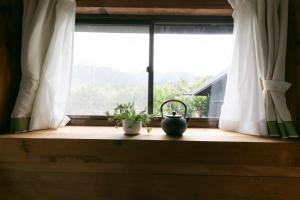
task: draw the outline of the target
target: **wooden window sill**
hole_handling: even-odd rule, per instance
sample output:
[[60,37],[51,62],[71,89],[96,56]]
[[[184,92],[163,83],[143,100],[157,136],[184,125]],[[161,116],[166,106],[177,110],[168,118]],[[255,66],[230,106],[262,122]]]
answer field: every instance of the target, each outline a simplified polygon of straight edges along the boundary
[[58,130],[46,130],[29,132],[25,133],[7,134],[0,135],[0,140],[3,139],[13,138],[18,139],[79,139],[112,140],[130,140],[137,141],[141,140],[162,141],[179,141],[184,142],[188,141],[199,142],[238,142],[243,143],[247,142],[254,143],[293,143],[296,141],[288,140],[276,139],[272,138],[255,136],[248,135],[232,132],[223,131],[218,129],[202,128],[188,128],[182,137],[170,137],[165,134],[161,128],[152,128],[152,131],[148,134],[145,128],[143,128],[141,134],[136,136],[128,136],[124,135],[121,127],[117,128],[113,127],[103,127],[89,126],[67,126],[67,127],[56,129]]
[[[44,194],[52,194],[56,192],[56,197],[52,196],[45,199],[57,199],[63,195],[72,195],[64,199],[96,199],[103,195],[109,199],[175,199],[179,196],[183,199],[218,199],[227,195],[229,199],[253,199],[253,189],[259,188],[256,193],[262,197],[257,199],[272,199],[269,194],[273,194],[274,187],[279,199],[298,199],[296,198],[284,198],[289,195],[299,194],[300,176],[300,143],[295,141],[265,138],[221,131],[217,129],[209,129],[189,128],[182,138],[172,138],[165,135],[160,128],[156,128],[148,135],[144,129],[141,135],[133,137],[124,136],[121,128],[117,129],[113,127],[82,127],[70,126],[56,130],[37,131],[28,133],[0,135],[0,175],[3,188],[2,193],[11,191],[10,195],[21,195],[11,199],[21,199],[24,195],[44,199]],[[137,198],[133,198],[132,194],[138,192]],[[185,197],[188,194],[192,194],[194,198]],[[232,188],[242,188],[238,190],[232,190]],[[261,188],[268,192],[262,192]],[[27,190],[22,189],[27,186]],[[118,193],[122,196],[114,195]]]
[[[174,138],[166,136],[160,128],[156,128],[148,135],[144,129],[141,135],[130,137],[124,135],[121,128],[117,129],[113,127],[80,127],[71,126],[55,130],[38,131],[27,133],[0,135],[0,170],[41,171],[62,171],[67,172],[72,171],[90,173],[124,173],[135,174],[139,173],[148,174],[185,174],[222,176],[285,176],[300,177],[300,145],[298,141],[265,138],[230,132],[226,132],[216,129],[209,129],[189,128],[182,138]],[[23,167],[28,165],[32,167]]]

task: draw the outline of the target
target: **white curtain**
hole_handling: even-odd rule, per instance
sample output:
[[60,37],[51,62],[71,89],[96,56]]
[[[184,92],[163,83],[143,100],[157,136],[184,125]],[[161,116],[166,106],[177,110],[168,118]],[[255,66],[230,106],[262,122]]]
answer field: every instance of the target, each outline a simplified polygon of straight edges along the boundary
[[262,90],[260,84],[257,68],[255,44],[255,24],[256,20],[255,7],[255,0],[229,0],[230,3],[234,10],[233,16],[234,20],[234,43],[232,64],[228,71],[226,90],[219,123],[219,127],[224,130],[235,131],[248,134],[259,135],[267,135],[267,130],[265,120],[264,103],[263,105]]
[[257,0],[257,27],[256,31],[257,37],[257,54],[260,77],[262,81],[264,102],[266,109],[266,117],[269,134],[272,136],[280,136],[285,138],[289,137],[290,138],[299,137],[292,121],[291,116],[286,103],[285,93],[292,84],[285,82],[285,71],[286,55],[287,39],[288,17],[289,0]]
[[220,128],[250,134],[267,135],[280,137],[298,137],[298,135],[292,121],[286,102],[285,93],[291,85],[285,81],[285,69],[287,36],[288,14],[288,0],[228,0],[234,10],[234,24],[235,43],[232,66],[229,71],[224,103],[220,119]]
[[69,120],[65,115],[65,109],[70,87],[72,65],[73,47],[73,36],[75,28],[75,0],[24,0],[23,22],[22,31],[22,56],[21,60],[22,70],[22,78],[19,92],[12,115],[12,131],[29,131],[41,129],[57,128],[66,124]]

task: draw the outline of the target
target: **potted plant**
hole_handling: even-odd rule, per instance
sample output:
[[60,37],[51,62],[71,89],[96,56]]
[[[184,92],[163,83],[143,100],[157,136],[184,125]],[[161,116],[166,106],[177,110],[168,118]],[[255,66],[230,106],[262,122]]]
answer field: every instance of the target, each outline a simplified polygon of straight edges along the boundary
[[146,109],[140,112],[136,112],[134,107],[134,103],[129,103],[127,104],[118,104],[114,110],[113,116],[108,119],[115,123],[116,127],[118,127],[122,125],[124,131],[126,135],[137,135],[139,134],[142,127],[142,126],[146,127],[148,132],[152,129],[147,128],[147,126],[151,120],[151,116],[146,113]]

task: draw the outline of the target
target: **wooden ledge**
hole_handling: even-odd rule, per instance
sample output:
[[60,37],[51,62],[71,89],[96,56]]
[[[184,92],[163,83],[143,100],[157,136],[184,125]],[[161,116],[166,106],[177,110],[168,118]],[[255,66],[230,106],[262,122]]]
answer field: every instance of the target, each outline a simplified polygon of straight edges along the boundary
[[19,134],[8,134],[0,136],[0,186],[1,199],[41,199],[45,200],[60,199],[110,199],[114,200],[157,199],[202,199],[243,200],[247,199],[264,200],[284,199],[289,200],[300,199],[300,146],[297,142],[285,140],[277,140],[221,131],[216,129],[196,129],[189,128],[182,138],[171,138],[166,136],[160,128],[154,128],[150,135],[144,131],[141,135],[134,137],[127,137],[123,135],[121,128],[117,129],[110,127],[77,127],[71,126],[55,130],[41,131]]
[[19,134],[8,134],[0,136],[0,170],[35,171],[53,171],[94,173],[125,173],[134,174],[138,173],[153,174],[190,174],[199,175],[269,176],[283,176],[300,177],[300,144],[296,141],[265,138],[230,132],[226,132],[215,129],[209,129],[189,128],[182,138],[174,138],[166,136],[160,128],[154,128],[149,135],[144,128],[141,135],[132,137],[124,136],[122,129],[117,129],[113,127],[86,127],[71,126],[55,130],[38,131]]
[[241,134],[239,133],[222,131],[218,129],[192,128],[188,128],[182,137],[177,138],[169,137],[163,132],[161,128],[153,128],[151,132],[149,133],[146,132],[145,128],[143,128],[142,133],[136,136],[125,136],[123,133],[122,128],[106,127],[98,127],[76,126],[68,126],[55,130],[47,130],[30,132],[26,133],[8,134],[0,135],[0,139],[9,138],[32,139],[84,139],[107,140],[130,140],[137,141],[141,140],[162,141],[179,141],[186,142],[184,141],[205,142],[239,142],[243,143],[247,142],[254,143],[293,143],[296,141],[277,139]]

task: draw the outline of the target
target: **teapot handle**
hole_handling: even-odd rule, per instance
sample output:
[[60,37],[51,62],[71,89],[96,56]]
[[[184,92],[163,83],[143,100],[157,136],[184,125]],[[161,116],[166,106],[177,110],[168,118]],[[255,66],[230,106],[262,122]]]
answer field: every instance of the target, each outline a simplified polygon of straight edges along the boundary
[[178,100],[172,99],[173,100],[168,100],[166,101],[162,104],[160,110],[163,118],[163,106],[167,103],[172,102],[176,102],[180,103],[184,106],[185,110],[184,114],[184,118],[186,118],[187,114],[187,107],[183,102]]

